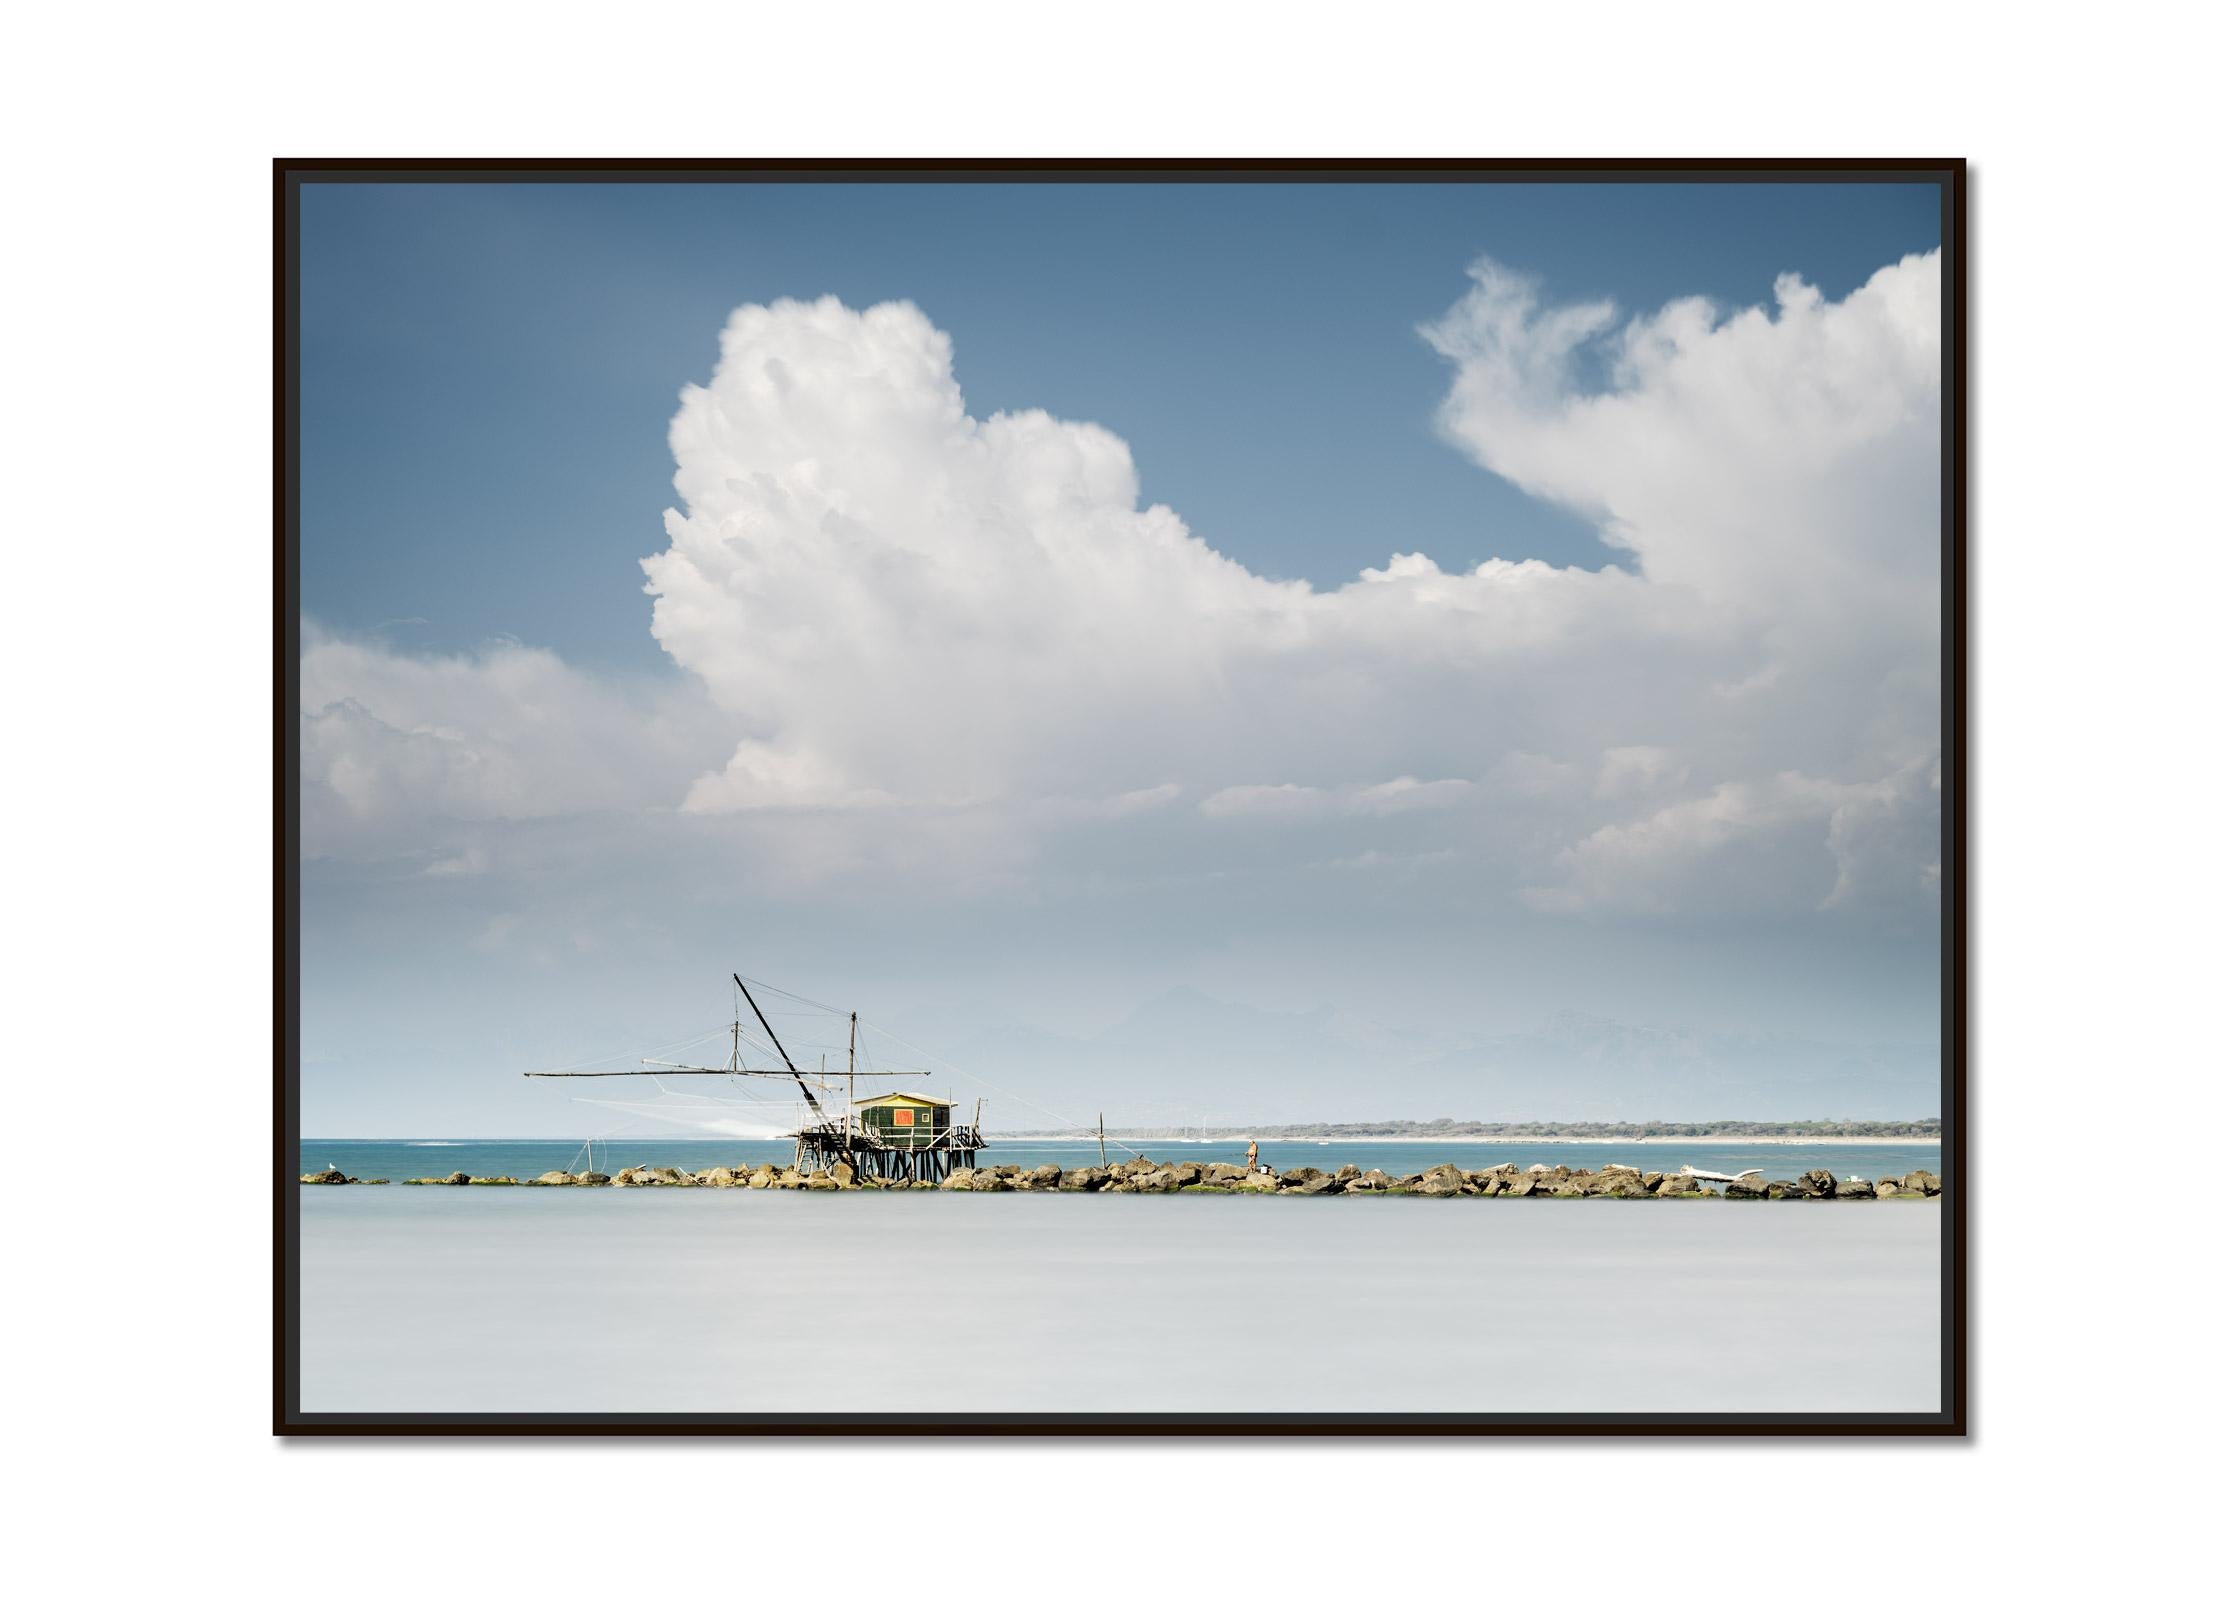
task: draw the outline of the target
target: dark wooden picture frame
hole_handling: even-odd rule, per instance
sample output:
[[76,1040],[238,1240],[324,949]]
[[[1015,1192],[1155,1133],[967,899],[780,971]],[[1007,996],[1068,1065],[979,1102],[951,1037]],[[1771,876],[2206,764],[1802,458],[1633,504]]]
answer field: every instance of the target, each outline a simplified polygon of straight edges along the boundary
[[[491,160],[277,159],[274,164],[274,734],[273,1433],[286,1437],[417,1435],[1169,1435],[1966,1436],[1969,1416],[1968,945],[1968,299],[1967,164],[1957,158],[1878,160],[965,161]],[[305,1413],[299,1402],[299,1188],[290,1163],[299,1137],[300,817],[298,725],[300,620],[298,195],[307,183],[633,183],[998,182],[1375,183],[1433,180],[1445,183],[1935,183],[1941,193],[1942,255],[1942,988],[1941,1406],[1933,1413],[1126,1414],[627,1414]],[[1737,1330],[1737,1338],[1797,1336],[1802,1330]]]

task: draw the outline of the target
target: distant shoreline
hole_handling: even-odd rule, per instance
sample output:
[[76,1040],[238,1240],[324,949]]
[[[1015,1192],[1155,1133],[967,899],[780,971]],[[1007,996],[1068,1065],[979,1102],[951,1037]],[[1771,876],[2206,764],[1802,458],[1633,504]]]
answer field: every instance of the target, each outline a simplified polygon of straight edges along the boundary
[[[1741,1134],[1575,1135],[1439,1134],[1317,1135],[1244,1132],[1207,1136],[1108,1129],[1107,1139],[1214,1146],[1258,1141],[1287,1144],[1313,1144],[1698,1145],[1879,1145],[1940,1146],[1940,1135],[1787,1135]],[[555,1145],[583,1142],[568,1136],[469,1137],[452,1139],[304,1135],[301,1144],[400,1144],[430,1147],[448,1147],[472,1144],[522,1144]],[[623,1135],[603,1136],[600,1144],[785,1143],[789,1138],[775,1136],[759,1140],[731,1135]],[[1096,1134],[1075,1132],[1005,1132],[990,1130],[986,1137],[992,1142],[1029,1143],[1095,1143]]]
[[[1130,1138],[1148,1143],[1241,1144],[1254,1139],[1269,1143],[1375,1145],[1399,1144],[1604,1145],[1692,1145],[1715,1144],[1756,1145],[1941,1145],[1941,1137],[1916,1135],[1757,1135],[1731,1134],[1622,1136],[1614,1135],[1504,1135],[1500,1134],[1402,1135],[1310,1135],[1251,1133],[1204,1137],[1107,1131],[1107,1139]],[[1095,1134],[988,1133],[991,1142],[1095,1142]]]

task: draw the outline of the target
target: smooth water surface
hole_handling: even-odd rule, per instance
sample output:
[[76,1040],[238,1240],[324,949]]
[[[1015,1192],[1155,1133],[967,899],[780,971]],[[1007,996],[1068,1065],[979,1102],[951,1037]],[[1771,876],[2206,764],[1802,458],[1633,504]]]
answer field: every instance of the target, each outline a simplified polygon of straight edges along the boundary
[[600,1410],[776,1413],[998,1411],[1934,1411],[1939,1404],[1939,1202],[1826,1204],[1378,1199],[1305,1201],[1280,1197],[358,1187],[302,1188],[302,1405],[307,1412]]

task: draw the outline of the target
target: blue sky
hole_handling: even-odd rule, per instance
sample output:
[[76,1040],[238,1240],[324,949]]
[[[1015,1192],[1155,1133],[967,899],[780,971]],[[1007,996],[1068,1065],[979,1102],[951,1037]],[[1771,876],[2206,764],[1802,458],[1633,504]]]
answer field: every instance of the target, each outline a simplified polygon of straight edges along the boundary
[[741,302],[836,294],[853,306],[909,298],[955,338],[966,401],[976,414],[1032,407],[1106,425],[1133,445],[1146,498],[1174,504],[1209,541],[1260,573],[1334,586],[1404,546],[1454,569],[1494,555],[1593,565],[1616,559],[1588,521],[1477,468],[1439,438],[1431,422],[1448,374],[1414,330],[1455,302],[1469,261],[1489,255],[1578,299],[1610,298],[1632,313],[1698,294],[1735,306],[1765,301],[1777,271],[1799,272],[1834,298],[1939,236],[1935,185],[793,185],[314,185],[303,191],[303,606],[318,619],[445,650],[508,634],[586,662],[654,670],[663,664],[635,598],[638,559],[660,546],[658,510],[673,501],[664,429],[682,383],[706,379],[723,316]]
[[332,1136],[619,1132],[643,1115],[524,1086],[520,1071],[656,1049],[728,1019],[730,970],[862,1009],[901,1034],[1018,1092],[995,1126],[1050,1126],[1050,1109],[1145,1120],[1217,1106],[1239,1117],[1920,1116],[1936,1104],[1939,952],[1938,198],[1933,185],[308,186],[303,213],[304,1021],[306,1131]]

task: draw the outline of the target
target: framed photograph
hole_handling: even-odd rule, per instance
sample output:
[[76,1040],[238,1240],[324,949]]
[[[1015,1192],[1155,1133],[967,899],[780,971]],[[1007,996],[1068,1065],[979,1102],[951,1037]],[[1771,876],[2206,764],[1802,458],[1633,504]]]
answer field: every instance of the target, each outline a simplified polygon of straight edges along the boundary
[[277,162],[275,1432],[331,1434],[1966,1434],[1966,165],[1963,162]]

